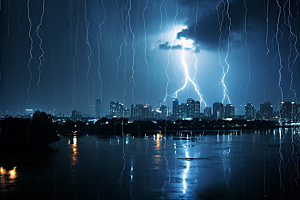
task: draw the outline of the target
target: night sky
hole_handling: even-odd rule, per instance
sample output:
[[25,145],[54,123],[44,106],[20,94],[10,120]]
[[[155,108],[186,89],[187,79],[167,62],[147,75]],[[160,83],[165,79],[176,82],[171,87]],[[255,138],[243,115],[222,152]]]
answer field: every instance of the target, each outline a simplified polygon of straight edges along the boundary
[[172,108],[172,101],[176,95],[180,102],[186,102],[187,97],[201,101],[201,111],[215,102],[231,103],[237,107],[251,101],[258,110],[261,103],[270,101],[274,106],[274,111],[278,110],[281,101],[298,101],[300,90],[300,55],[300,1],[294,0],[168,0],[34,0],[27,1],[18,0],[2,0],[0,14],[0,59],[1,71],[0,94],[0,111],[15,110],[23,114],[26,108],[41,109],[47,112],[68,112],[75,110],[90,114],[96,99],[103,99],[103,112],[108,111],[110,101],[123,102],[125,107],[146,101],[155,108],[157,100],[164,100],[168,107]]

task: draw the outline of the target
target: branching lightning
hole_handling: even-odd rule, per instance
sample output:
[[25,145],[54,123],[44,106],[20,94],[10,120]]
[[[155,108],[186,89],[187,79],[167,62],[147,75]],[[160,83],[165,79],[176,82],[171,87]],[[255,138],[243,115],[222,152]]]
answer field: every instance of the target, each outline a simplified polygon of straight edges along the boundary
[[250,83],[251,74],[250,73],[250,56],[249,47],[247,43],[248,38],[247,27],[247,14],[248,10],[247,7],[246,0],[244,0],[245,12],[244,26],[245,40],[245,45],[247,49],[248,61],[247,59],[248,63],[248,82],[245,92],[245,99],[247,99],[247,93]]
[[31,82],[33,77],[31,69],[31,62],[33,58],[32,52],[33,48],[33,40],[31,36],[32,22],[31,18],[30,17],[30,0],[28,0],[27,3],[27,9],[28,13],[27,14],[29,22],[29,38],[31,43],[30,48],[29,55],[30,53],[30,58],[29,58],[27,67],[30,75],[29,84],[28,82],[27,97],[27,106],[29,102],[29,97]]
[[[121,31],[123,39],[123,41],[119,48],[119,56],[116,60],[117,66],[118,69],[119,67],[119,61],[122,55],[123,47],[123,46],[127,47],[127,42],[126,37],[128,33],[127,32],[127,28],[124,34],[124,30],[123,27],[125,23],[124,21],[123,14],[123,5],[121,9],[122,13],[122,24],[120,26]],[[124,79],[125,83],[124,81],[124,88],[123,95],[125,99],[126,91],[126,79],[127,81],[126,76],[126,70],[127,64],[126,55],[125,57],[125,66],[123,70],[125,78]]]
[[[269,29],[269,0],[267,0],[266,7],[266,33],[265,38],[266,42],[265,43],[267,51],[265,56],[264,65],[264,72],[266,71],[266,67],[265,62],[266,64],[267,57],[269,53],[268,41]],[[266,90],[264,87],[264,100],[265,98],[265,94]]]
[[[89,38],[89,24],[87,20],[87,11],[86,0],[85,0],[84,9],[85,9],[84,18],[85,18],[86,30],[87,34],[86,35],[86,43],[88,47],[87,55],[88,63],[87,76],[87,80],[88,92],[90,91],[89,84],[89,75],[90,67],[91,63],[90,58],[92,54],[91,43],[90,45]],[[89,95],[87,95],[88,97],[88,107],[90,107],[90,100]]]
[[225,83],[225,77],[227,74],[229,70],[229,64],[227,60],[229,55],[229,50],[231,49],[229,49],[231,37],[231,31],[230,33],[231,29],[230,31],[231,25],[231,19],[229,13],[229,5],[230,5],[228,0],[227,1],[227,6],[226,13],[229,21],[228,32],[227,47],[227,51],[225,59],[225,62],[227,66],[227,68],[224,74],[224,67],[223,70],[222,84],[224,89],[223,92],[223,97],[222,104],[227,96],[227,99],[229,103],[230,105],[231,103],[230,99],[228,95],[228,91],[227,87]]
[[[170,64],[170,60],[171,48],[170,48],[168,53],[167,60],[167,65],[165,67],[165,73],[168,80],[166,85],[165,96],[163,102],[166,102],[168,94],[168,88],[169,84],[171,81],[171,80],[168,75],[168,68]],[[167,22],[168,16],[165,8],[166,20],[166,24],[168,24],[168,20]],[[177,16],[177,15],[177,12],[174,18],[175,20]],[[173,42],[175,39],[174,37]],[[163,37],[162,40],[163,42]],[[167,4],[166,5],[167,7]],[[162,24],[162,21],[161,22]]]
[[185,76],[185,80],[184,85],[175,92],[173,96],[175,97],[173,98],[177,98],[177,96],[178,92],[179,92],[186,88],[188,82],[190,82],[194,87],[194,88],[198,95],[201,103],[202,101],[205,105],[205,107],[207,106],[206,102],[204,100],[202,95],[199,90],[199,86],[193,81],[189,75],[188,67],[185,61],[185,52],[186,50],[184,44],[185,39],[183,37],[182,39],[183,43],[182,44],[182,48],[181,59],[182,65],[184,69]]
[[132,58],[132,74],[130,78],[131,82],[132,80],[133,86],[132,91],[132,95],[133,101],[135,97],[134,96],[134,90],[136,86],[134,78],[134,73],[135,73],[134,69],[135,59],[135,35],[133,31],[132,32],[131,23],[131,18],[130,14],[131,8],[131,0],[129,0],[129,7],[127,15],[128,13],[128,18],[129,22],[128,20],[129,29],[132,35],[132,44],[131,46],[133,51]]
[[[102,26],[104,23],[106,19],[106,12],[103,2],[103,0],[102,1],[102,6],[104,14],[104,18],[100,24],[99,23],[98,29],[99,33],[98,31],[97,37],[98,53],[98,70],[97,68],[98,78],[96,84],[97,86],[99,81],[100,81],[100,98],[102,101],[102,83],[101,70],[100,72],[101,68],[101,61],[100,48],[101,50],[100,45],[102,37]],[[96,89],[96,86],[95,87]]]
[[[290,88],[291,92],[292,90],[293,96],[293,100],[296,101],[297,101],[297,95],[295,90],[293,87],[293,72],[292,70],[295,65],[296,62],[299,55],[296,45],[297,45],[297,39],[298,39],[296,35],[294,34],[292,30],[291,19],[293,19],[293,17],[291,11],[291,4],[290,0],[288,0],[285,4],[285,6],[288,2],[288,17],[286,21],[286,18],[284,23],[289,29],[290,33],[289,38],[290,50],[288,58],[288,68],[290,75],[291,73]],[[290,62],[292,51],[292,45],[296,54],[294,60],[293,58],[292,66],[291,64],[291,60]],[[292,44],[292,40],[294,40],[294,44]]]
[[147,87],[147,95],[146,99],[148,100],[149,93],[150,77],[149,66],[147,58],[147,38],[146,25],[145,16],[145,12],[148,7],[148,0],[146,1],[146,5],[143,11],[143,16],[144,26],[145,38],[144,42],[145,46],[144,53],[144,57],[147,69],[148,78]]
[[277,52],[279,59],[279,63],[280,67],[278,71],[279,76],[278,85],[279,88],[281,93],[281,102],[283,102],[283,91],[281,85],[281,80],[282,76],[281,72],[282,68],[282,64],[280,50],[280,46],[278,40],[278,33],[280,29],[279,28],[280,19],[281,15],[281,7],[278,0],[276,0],[277,5],[279,9],[279,12],[277,20],[277,26],[276,33],[275,37],[277,45]]
[[[229,15],[229,1],[227,1],[227,7],[226,9],[226,4],[222,1],[220,1],[217,5],[216,9],[217,11],[218,18],[219,24],[219,29],[220,33],[219,40],[219,45],[218,49],[219,55],[219,60],[220,66],[221,66],[223,71],[222,74],[223,74],[222,77],[220,84],[222,85],[223,89],[223,95],[222,104],[227,97],[229,103],[231,103],[230,99],[227,93],[228,93],[227,87],[225,82],[225,78],[229,70],[229,65],[227,61],[228,56],[229,54],[230,36],[231,19]],[[227,51],[225,59],[225,62],[227,66],[227,68],[224,67],[221,61],[221,55],[220,50],[222,42],[221,40],[222,36],[222,28],[224,20],[224,11],[227,16],[229,21],[228,33],[227,44]],[[220,17],[218,8],[220,4],[220,3],[223,3],[223,8],[221,20]]]
[[42,47],[42,39],[39,34],[39,30],[42,24],[43,20],[44,12],[44,8],[45,0],[43,0],[42,9],[42,13],[40,19],[40,21],[36,29],[37,36],[40,42],[39,45],[39,47],[42,53],[39,57],[39,63],[38,70],[39,72],[37,85],[38,87],[38,89],[40,89],[39,87],[41,76],[42,59],[43,57],[44,59],[44,51]]

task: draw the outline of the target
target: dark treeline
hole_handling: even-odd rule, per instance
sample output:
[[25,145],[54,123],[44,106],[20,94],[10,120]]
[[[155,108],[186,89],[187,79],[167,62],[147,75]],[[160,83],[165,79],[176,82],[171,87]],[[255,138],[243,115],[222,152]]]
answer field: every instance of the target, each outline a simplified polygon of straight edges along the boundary
[[114,135],[128,134],[135,135],[140,135],[140,133],[143,133],[155,131],[164,131],[166,130],[171,132],[191,130],[191,131],[214,130],[243,130],[270,129],[279,127],[276,122],[272,121],[268,121],[254,120],[255,121],[237,120],[228,121],[220,120],[215,120],[211,121],[207,120],[199,120],[199,118],[196,118],[190,121],[186,120],[181,120],[171,121],[167,120],[145,121],[137,121],[129,122],[129,120],[125,118],[115,118],[111,119],[103,118],[94,123],[90,123],[79,121],[75,122],[69,121],[60,126],[58,132],[65,135],[76,134]]
[[150,121],[137,121],[129,122],[127,118],[113,119],[103,118],[94,123],[78,121],[77,122],[67,121],[62,125],[57,122],[53,122],[52,115],[37,111],[33,115],[32,119],[6,118],[0,121],[0,151],[3,152],[8,153],[16,151],[35,151],[47,148],[49,144],[59,140],[59,134],[66,135],[96,134],[99,135],[121,135],[122,133],[136,135],[140,135],[140,133],[155,131],[179,131],[190,130],[194,131],[211,130],[248,130],[278,128],[277,122],[271,121],[267,121],[253,120],[255,121],[237,120],[228,121],[220,120],[215,120],[211,121],[207,120],[200,120],[196,118],[190,121],[186,120],[182,120],[170,121],[166,120]]
[[43,112],[36,111],[33,115],[32,119],[6,118],[0,121],[0,154],[4,154],[6,155],[18,153],[19,154],[31,152],[37,152],[43,150],[47,148],[49,144],[59,140],[58,134],[57,130],[59,129],[58,123],[53,123],[52,116]]

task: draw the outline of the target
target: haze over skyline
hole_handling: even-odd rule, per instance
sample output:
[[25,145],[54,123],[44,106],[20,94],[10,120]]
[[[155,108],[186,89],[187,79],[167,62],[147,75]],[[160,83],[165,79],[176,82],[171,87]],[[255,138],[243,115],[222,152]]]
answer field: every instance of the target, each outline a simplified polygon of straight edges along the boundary
[[175,97],[184,103],[188,97],[201,101],[201,113],[206,105],[212,107],[214,102],[231,103],[236,106],[252,102],[257,109],[262,102],[271,102],[274,106],[274,110],[279,110],[280,101],[294,101],[299,103],[300,81],[299,66],[300,62],[299,53],[300,20],[299,1],[283,0],[274,1],[264,0],[178,0],[174,1],[164,0],[144,1],[122,0],[84,0],[57,1],[41,0],[15,1],[4,0],[0,2],[0,66],[0,111],[11,110],[24,110],[28,108],[40,108],[47,111],[69,112],[73,110],[91,112],[91,106],[95,104],[95,99],[102,99],[103,111],[109,110],[109,101],[123,102],[126,107],[144,101],[155,107],[157,100],[164,100],[167,106],[172,107],[172,101]]

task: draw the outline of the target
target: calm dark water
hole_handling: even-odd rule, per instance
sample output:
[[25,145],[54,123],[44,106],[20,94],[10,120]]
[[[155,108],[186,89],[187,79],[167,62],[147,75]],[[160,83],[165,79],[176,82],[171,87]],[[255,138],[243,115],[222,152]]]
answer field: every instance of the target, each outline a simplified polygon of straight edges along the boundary
[[[34,158],[2,161],[0,183],[1,193],[1,199],[300,199],[299,167],[300,161],[300,129],[278,129],[276,130],[242,132],[238,131],[224,132],[208,132],[196,134],[179,133],[175,136],[165,136],[159,133],[138,138],[132,136],[110,137],[105,138],[96,136],[66,137],[62,136],[60,141],[50,146],[58,151]],[[13,167],[8,168],[2,167],[8,163]],[[15,161],[15,166],[11,164]]]

